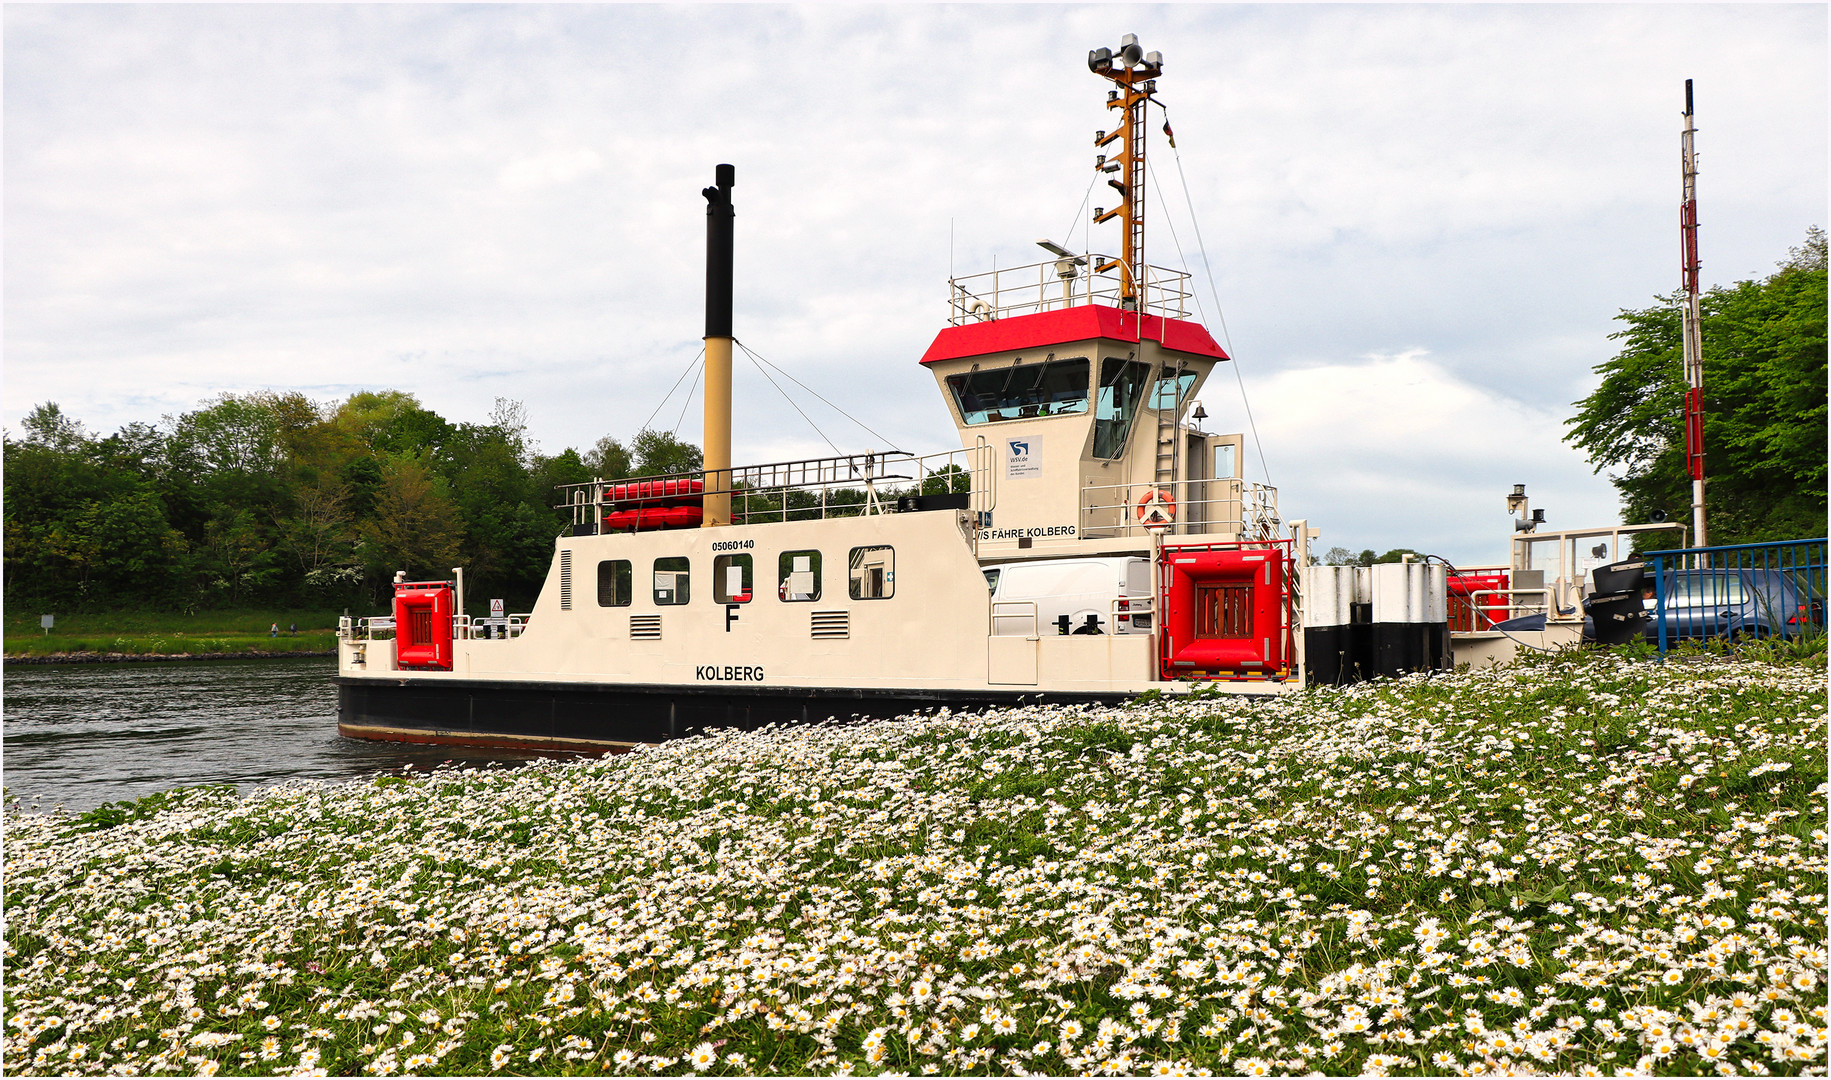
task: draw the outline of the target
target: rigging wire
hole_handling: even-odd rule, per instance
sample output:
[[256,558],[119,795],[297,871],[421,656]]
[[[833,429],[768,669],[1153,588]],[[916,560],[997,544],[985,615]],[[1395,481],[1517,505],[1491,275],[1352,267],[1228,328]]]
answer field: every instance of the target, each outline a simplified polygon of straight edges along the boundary
[[[1186,204],[1189,211],[1213,301],[1216,307],[1216,318],[1220,325],[1234,372],[1255,445],[1268,486],[1272,485],[1270,474],[1241,372],[1239,358],[1232,344],[1224,313],[1219,302],[1212,269],[1199,228],[1199,218],[1195,213],[1179,151],[1172,142],[1170,147],[1182,185]],[[1157,102],[1159,107],[1168,125],[1168,108]],[[1161,185],[1158,194],[1162,198]],[[1173,225],[1171,231],[1174,239]]]
[[734,342],[752,359],[768,366],[796,385],[803,389],[882,442],[885,449],[895,448],[895,442],[886,438],[806,385],[782,368],[751,350],[741,342],[734,338]]
[[[1091,200],[1091,193],[1098,181],[1100,174],[1097,170],[1089,184],[1081,205],[1064,236],[1065,241],[1072,243],[1073,224],[1077,221],[1083,221],[1086,210]],[[1086,255],[1087,232],[1084,227],[1084,248],[1082,255]]]
[[743,351],[755,366],[793,409],[802,416],[822,439],[833,449],[835,456],[844,456],[840,450],[824,432],[786,393],[756,358],[748,349],[744,347]]
[[700,380],[700,375],[703,375],[703,365],[700,365],[700,371],[696,376],[683,405],[681,412],[673,429],[670,433],[670,438],[677,438],[677,432],[684,421],[684,417],[696,393]]
[[638,431],[648,430],[655,417],[661,410],[681,383],[686,379],[687,375],[692,374],[704,356],[704,347],[700,351],[659,403]]

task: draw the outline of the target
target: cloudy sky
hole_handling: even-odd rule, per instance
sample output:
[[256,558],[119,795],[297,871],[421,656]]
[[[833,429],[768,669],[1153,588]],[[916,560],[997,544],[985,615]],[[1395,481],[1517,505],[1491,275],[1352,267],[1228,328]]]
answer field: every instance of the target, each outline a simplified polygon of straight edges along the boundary
[[[1827,214],[1826,11],[1824,5],[1432,6],[1015,6],[7,6],[5,14],[4,422],[12,432],[33,404],[54,400],[97,432],[186,411],[218,393],[277,388],[332,402],[360,389],[399,388],[452,420],[483,421],[497,396],[521,400],[547,453],[653,425],[699,439],[698,407],[662,399],[701,349],[705,186],[719,161],[737,165],[737,336],[882,435],[882,440],[799,394],[813,418],[842,449],[943,450],[956,439],[920,355],[946,317],[946,275],[1035,261],[1037,237],[1114,250],[1117,227],[1085,224],[1094,130],[1111,125],[1085,51],[1131,32],[1166,58],[1159,91],[1173,118],[1182,169],[1157,137],[1150,261],[1201,269],[1196,224],[1214,273],[1200,295],[1218,337],[1217,299],[1283,511],[1321,526],[1323,547],[1415,547],[1466,562],[1504,559],[1508,486],[1522,482],[1559,527],[1614,522],[1613,490],[1560,440],[1563,422],[1611,353],[1612,316],[1677,286],[1678,138],[1684,78],[1697,80],[1704,276],[1711,284],[1764,275]],[[735,457],[763,462],[832,452],[754,369],[739,360]],[[1203,394],[1211,431],[1246,429],[1240,384],[1223,370]]]

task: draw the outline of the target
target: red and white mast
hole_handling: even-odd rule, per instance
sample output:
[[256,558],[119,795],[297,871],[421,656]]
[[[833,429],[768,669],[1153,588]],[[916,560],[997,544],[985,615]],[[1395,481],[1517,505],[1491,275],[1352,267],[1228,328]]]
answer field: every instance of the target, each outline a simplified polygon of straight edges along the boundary
[[1684,124],[1681,139],[1682,182],[1681,227],[1682,274],[1685,294],[1683,314],[1683,365],[1687,388],[1685,403],[1685,434],[1688,471],[1692,479],[1694,545],[1706,547],[1703,408],[1702,402],[1703,362],[1701,347],[1701,314],[1699,298],[1700,270],[1697,236],[1698,222],[1696,196],[1697,161],[1694,146],[1692,79],[1685,82]]

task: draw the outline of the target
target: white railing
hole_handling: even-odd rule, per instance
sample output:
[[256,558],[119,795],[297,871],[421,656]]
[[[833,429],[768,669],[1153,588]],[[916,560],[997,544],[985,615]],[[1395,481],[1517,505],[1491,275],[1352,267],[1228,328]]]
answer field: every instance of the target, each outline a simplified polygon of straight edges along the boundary
[[[1122,280],[1116,269],[1096,275],[1094,267],[1115,261],[1110,256],[1096,255],[1068,257],[949,279],[949,324],[956,326],[1089,304],[1122,307]],[[1146,265],[1140,276],[1140,293],[1145,314],[1181,319],[1189,317],[1192,297],[1189,273]]]
[[730,494],[733,525],[893,513],[899,496],[923,494],[924,487],[945,487],[943,494],[967,495],[969,509],[980,516],[994,509],[993,445],[982,445],[924,455],[890,451],[736,467],[718,474],[703,471],[585,482],[560,487],[566,498],[557,508],[571,510],[574,528],[601,524],[607,509],[643,501],[616,498],[617,488],[630,493],[646,484],[693,481],[701,487],[684,498]]
[[1174,519],[1163,531],[1166,535],[1229,534],[1240,539],[1266,541],[1280,539],[1283,526],[1277,511],[1277,488],[1229,478],[1186,480],[1162,484],[1141,483],[1089,486],[1080,489],[1080,535],[1093,538],[1147,535],[1149,531],[1140,518],[1139,505],[1151,491],[1167,492],[1174,501]]
[[[990,632],[992,636],[1016,636],[1034,638],[1040,637],[1037,605],[1035,601],[992,601],[990,612]],[[1011,629],[1001,629],[1001,623],[1016,625]]]
[[[519,637],[526,629],[532,613],[515,613],[499,619],[474,619],[467,615],[452,616],[453,640],[505,640]],[[344,616],[339,619],[337,635],[341,640],[356,641],[384,640],[396,636],[397,628],[396,621],[392,616],[356,617]]]

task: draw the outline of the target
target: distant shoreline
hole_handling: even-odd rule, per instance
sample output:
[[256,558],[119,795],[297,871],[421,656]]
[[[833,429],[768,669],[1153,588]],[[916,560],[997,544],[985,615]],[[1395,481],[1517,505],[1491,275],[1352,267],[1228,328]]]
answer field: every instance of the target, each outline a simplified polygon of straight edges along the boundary
[[6,654],[0,659],[5,665],[26,664],[72,664],[218,660],[296,658],[327,658],[336,656],[335,650],[316,651],[297,650],[293,651],[257,651],[190,653],[158,653],[138,654],[90,651],[38,654]]

